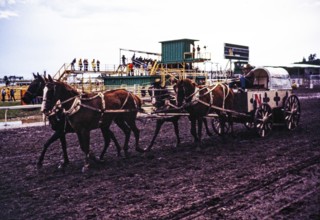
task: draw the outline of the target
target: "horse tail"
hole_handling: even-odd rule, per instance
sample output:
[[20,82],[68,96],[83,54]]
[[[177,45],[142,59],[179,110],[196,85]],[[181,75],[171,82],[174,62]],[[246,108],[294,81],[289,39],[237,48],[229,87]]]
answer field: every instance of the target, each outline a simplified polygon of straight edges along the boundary
[[146,113],[144,109],[142,107],[143,102],[141,98],[140,100],[140,96],[139,98],[138,96],[131,93],[133,99],[136,106],[137,111],[141,113]]
[[144,109],[142,107],[143,102],[142,99],[141,99],[137,96],[136,95],[137,103],[137,108],[138,112],[142,113],[146,113]]

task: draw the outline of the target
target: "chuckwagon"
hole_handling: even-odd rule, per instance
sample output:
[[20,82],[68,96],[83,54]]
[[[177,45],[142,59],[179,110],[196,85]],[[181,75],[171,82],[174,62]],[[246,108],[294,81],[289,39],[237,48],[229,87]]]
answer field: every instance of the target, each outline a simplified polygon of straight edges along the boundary
[[[224,110],[232,113],[232,118],[234,122],[242,123],[249,129],[254,128],[261,137],[267,136],[272,130],[273,125],[278,124],[283,124],[290,130],[295,129],[298,125],[301,112],[300,103],[298,97],[292,93],[292,88],[289,74],[285,69],[272,67],[257,67],[247,74],[247,76],[252,82],[250,87],[243,90],[239,89],[235,89],[234,106],[234,110]],[[212,122],[215,133],[221,134],[221,124],[215,117]],[[228,131],[230,125],[226,124],[225,127],[225,131]]]

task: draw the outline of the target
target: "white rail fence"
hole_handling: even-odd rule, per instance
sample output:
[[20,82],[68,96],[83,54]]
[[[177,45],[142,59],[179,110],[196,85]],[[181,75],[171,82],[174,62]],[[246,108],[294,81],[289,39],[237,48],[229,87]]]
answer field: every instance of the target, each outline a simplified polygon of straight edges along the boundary
[[41,108],[41,104],[37,104],[33,105],[25,105],[9,106],[2,106],[1,105],[0,110],[4,110],[5,112],[5,119],[4,124],[5,126],[8,125],[7,116],[9,110],[25,109],[34,109],[39,108],[39,109]]

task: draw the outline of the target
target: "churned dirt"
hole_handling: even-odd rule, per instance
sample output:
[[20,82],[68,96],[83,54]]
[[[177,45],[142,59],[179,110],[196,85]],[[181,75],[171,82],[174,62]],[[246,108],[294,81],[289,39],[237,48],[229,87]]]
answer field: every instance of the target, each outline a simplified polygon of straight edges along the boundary
[[[62,151],[58,140],[48,149],[42,169],[37,170],[36,163],[43,145],[53,132],[49,126],[14,129],[0,131],[0,219],[320,219],[320,89],[297,89],[296,93],[301,101],[302,114],[299,127],[293,131],[288,131],[282,127],[275,127],[271,135],[262,139],[239,123],[235,125],[235,137],[222,138],[216,135],[204,137],[205,149],[195,150],[192,146],[193,139],[189,132],[190,124],[186,117],[179,122],[182,141],[182,147],[175,148],[176,139],[171,124],[165,124],[151,152],[142,154],[134,150],[133,136],[130,141],[130,151],[131,155],[129,159],[117,157],[114,143],[109,148],[103,164],[95,164],[85,173],[81,172],[84,156],[78,145],[78,141],[75,134],[68,134],[67,139],[70,164],[64,171],[57,168],[62,156]],[[141,147],[147,147],[151,140],[155,126],[155,120],[148,119],[137,122],[141,130]],[[91,148],[98,156],[102,149],[104,143],[99,129],[91,133]],[[114,124],[112,128],[121,143],[123,143],[123,135]]]

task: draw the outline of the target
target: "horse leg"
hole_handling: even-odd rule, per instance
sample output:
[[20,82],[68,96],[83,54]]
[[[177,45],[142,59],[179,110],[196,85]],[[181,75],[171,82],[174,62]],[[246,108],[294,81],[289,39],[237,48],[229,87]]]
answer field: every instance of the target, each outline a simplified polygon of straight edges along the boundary
[[66,167],[69,164],[69,160],[67,152],[66,134],[67,133],[61,132],[60,141],[62,146],[63,156],[64,159],[62,164],[59,165],[59,168],[62,169]]
[[122,118],[117,118],[116,117],[115,122],[122,131],[124,132],[125,136],[124,146],[123,149],[124,149],[125,157],[129,157],[128,150],[129,146],[128,146],[130,138],[131,132],[130,128],[128,126],[124,121]]
[[136,124],[136,120],[135,122],[136,118],[134,117],[130,117],[129,120],[126,121],[128,125],[133,132],[135,137],[135,147],[136,151],[140,152],[141,153],[145,152],[144,149],[143,149],[139,147],[139,141],[140,131],[137,127]]
[[233,127],[233,121],[232,114],[231,113],[227,113],[227,117],[229,117],[227,119],[229,124],[230,124],[231,133],[232,137],[235,137]]
[[85,129],[80,130],[82,131],[77,131],[77,134],[81,150],[84,152],[85,156],[85,163],[82,169],[82,172],[84,172],[88,169],[90,164],[90,160],[92,157],[92,155],[90,155],[90,146],[89,148],[90,140],[90,131]]
[[205,126],[206,131],[207,135],[211,137],[213,135],[212,132],[210,132],[208,125],[207,119],[204,117],[202,120]]
[[202,145],[202,128],[203,118],[200,118],[197,120],[198,124],[198,137],[199,141],[198,142],[197,147],[200,147],[201,149]]
[[111,139],[113,140],[116,146],[117,150],[117,156],[120,157],[121,155],[121,148],[113,132],[108,128],[104,128],[106,127],[102,128],[101,129],[104,139],[105,145],[104,143],[104,148],[100,155],[99,159],[102,160],[108,147],[109,147]]
[[156,129],[154,133],[154,135],[150,144],[147,149],[144,150],[146,151],[150,151],[150,149],[151,149],[158,134],[161,128],[165,121],[166,120],[161,119],[157,119],[156,122]]
[[55,141],[59,138],[60,138],[63,132],[57,131],[55,131],[53,135],[48,139],[44,145],[40,156],[37,163],[37,167],[40,168],[42,167],[45,154],[49,146]]
[[191,129],[190,131],[194,138],[194,143],[197,144],[199,140],[197,135],[196,126],[196,119],[192,117],[192,119],[190,116],[189,120],[191,121]]
[[180,118],[179,116],[177,117],[173,117],[172,119],[172,123],[173,123],[176,136],[177,140],[176,145],[176,147],[180,147],[179,146],[181,142],[180,143],[179,128],[178,122]]

